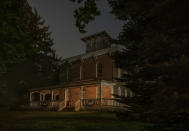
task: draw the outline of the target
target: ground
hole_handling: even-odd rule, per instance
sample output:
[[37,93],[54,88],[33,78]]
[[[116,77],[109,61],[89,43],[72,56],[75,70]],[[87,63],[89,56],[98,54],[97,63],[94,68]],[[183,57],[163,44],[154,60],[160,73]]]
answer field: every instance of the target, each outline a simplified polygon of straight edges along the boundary
[[146,131],[142,129],[147,126],[150,126],[151,124],[144,123],[138,122],[131,122],[121,121],[117,118],[115,114],[111,113],[89,112],[36,112],[30,112],[26,111],[22,112],[8,111],[1,111],[0,116],[0,131],[98,131]]

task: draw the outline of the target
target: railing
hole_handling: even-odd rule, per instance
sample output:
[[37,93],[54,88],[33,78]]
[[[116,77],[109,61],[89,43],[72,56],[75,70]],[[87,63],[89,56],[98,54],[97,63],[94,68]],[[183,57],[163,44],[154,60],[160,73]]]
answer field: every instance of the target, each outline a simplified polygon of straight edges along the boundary
[[35,101],[31,102],[30,103],[30,107],[39,107],[40,105],[40,103]]
[[115,99],[109,99],[103,98],[101,99],[81,99],[81,105],[84,106],[109,106],[122,107],[126,106],[126,105],[119,102]]
[[31,103],[30,101],[30,106],[33,107],[38,107],[42,106],[47,107],[58,107],[59,105],[59,101],[32,101]]
[[51,101],[40,101],[40,105],[43,106],[50,106],[51,105]]

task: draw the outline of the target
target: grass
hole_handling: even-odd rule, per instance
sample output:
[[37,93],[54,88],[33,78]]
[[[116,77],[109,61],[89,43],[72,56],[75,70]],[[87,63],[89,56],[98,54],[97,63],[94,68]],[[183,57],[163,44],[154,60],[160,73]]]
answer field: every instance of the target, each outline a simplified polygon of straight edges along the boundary
[[151,124],[139,122],[131,122],[121,121],[117,118],[115,114],[111,113],[88,112],[15,112],[1,111],[0,116],[0,131],[145,131],[143,127],[150,126],[151,126]]

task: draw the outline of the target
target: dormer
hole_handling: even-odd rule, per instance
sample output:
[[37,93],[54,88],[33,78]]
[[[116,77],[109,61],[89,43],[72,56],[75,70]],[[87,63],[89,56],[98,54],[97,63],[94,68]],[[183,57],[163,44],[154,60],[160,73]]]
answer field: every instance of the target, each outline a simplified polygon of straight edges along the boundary
[[86,47],[86,53],[94,51],[99,50],[106,48],[110,48],[111,46],[111,40],[112,38],[104,31],[97,33],[83,38],[81,39],[84,43],[85,41]]

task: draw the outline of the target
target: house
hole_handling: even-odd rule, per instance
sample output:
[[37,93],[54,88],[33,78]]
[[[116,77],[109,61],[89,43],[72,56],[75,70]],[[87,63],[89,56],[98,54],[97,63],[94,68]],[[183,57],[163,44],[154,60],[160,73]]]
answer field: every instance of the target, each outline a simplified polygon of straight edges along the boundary
[[121,47],[113,46],[111,37],[104,31],[85,37],[81,39],[86,45],[86,52],[83,54],[69,58],[65,59],[61,62],[61,68],[59,74],[59,84],[54,86],[39,88],[30,90],[30,107],[41,107],[39,106],[47,107],[55,107],[59,110],[63,110],[65,108],[75,108],[76,111],[83,107],[105,106],[110,107],[124,106],[124,105],[116,101],[113,94],[121,95],[127,97],[132,96],[132,92],[126,88],[122,88],[123,83],[118,83],[115,79],[121,77],[122,70],[116,67],[114,60],[113,61],[112,56],[116,51],[121,51]]

